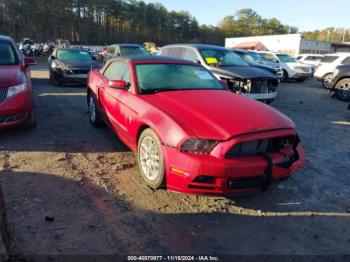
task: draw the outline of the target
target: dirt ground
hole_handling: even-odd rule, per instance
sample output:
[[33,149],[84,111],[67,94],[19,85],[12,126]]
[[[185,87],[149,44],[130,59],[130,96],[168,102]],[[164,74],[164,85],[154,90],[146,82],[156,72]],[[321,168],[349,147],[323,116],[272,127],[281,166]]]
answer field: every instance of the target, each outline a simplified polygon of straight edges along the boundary
[[203,255],[329,255],[350,254],[350,111],[346,110],[347,104],[331,98],[328,92],[321,88],[321,84],[311,80],[302,84],[296,83],[281,84],[278,100],[272,105],[295,121],[304,146],[307,160],[306,167],[288,180],[276,185],[267,192],[237,198],[211,197],[186,195],[162,190],[154,192],[142,183],[133,153],[107,128],[94,129],[89,124],[86,104],[85,89],[81,87],[54,87],[49,83],[47,70],[37,67],[32,70],[38,126],[32,130],[15,129],[0,132],[0,180],[4,198],[11,253],[26,259],[34,255],[61,255],[162,254],[185,255],[194,254]]

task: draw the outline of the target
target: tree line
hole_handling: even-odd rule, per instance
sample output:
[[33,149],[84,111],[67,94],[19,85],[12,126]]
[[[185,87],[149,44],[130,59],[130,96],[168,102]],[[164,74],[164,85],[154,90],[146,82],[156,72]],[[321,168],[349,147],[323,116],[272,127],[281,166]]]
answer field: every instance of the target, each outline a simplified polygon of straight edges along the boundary
[[[120,42],[138,43],[149,42],[154,42],[161,46],[170,43],[203,43],[223,45],[225,37],[257,35],[294,33],[298,31],[296,27],[285,25],[275,18],[265,19],[258,15],[253,9],[242,9],[233,16],[227,16],[217,26],[199,25],[198,21],[187,11],[169,11],[162,5],[158,3],[147,3],[136,0],[0,0],[0,34],[10,35],[18,41],[25,37],[29,37],[38,42],[54,41],[59,38],[68,40],[74,44],[90,44],[103,45]],[[306,36],[315,38],[313,34],[305,34]]]

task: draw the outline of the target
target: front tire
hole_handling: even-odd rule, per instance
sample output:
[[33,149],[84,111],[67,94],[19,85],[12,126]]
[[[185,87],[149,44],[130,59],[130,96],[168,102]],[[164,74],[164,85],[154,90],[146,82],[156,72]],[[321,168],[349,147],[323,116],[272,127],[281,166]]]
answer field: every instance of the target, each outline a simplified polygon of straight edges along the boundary
[[152,129],[145,129],[142,133],[139,139],[138,144],[138,149],[137,153],[138,165],[144,180],[148,186],[154,189],[158,189],[165,186],[165,170],[164,157],[161,148],[161,143],[158,137]]
[[346,79],[341,80],[336,84],[335,91],[335,95],[339,100],[346,101],[350,101],[350,78],[348,78]]
[[284,69],[283,68],[283,73],[282,82],[287,82],[289,80],[289,76],[287,71]]
[[62,80],[57,78],[57,77],[51,70],[50,73],[50,83],[51,81],[52,85],[57,86],[61,86],[62,84]]
[[334,74],[330,73],[326,75],[323,78],[322,84],[325,89],[331,89],[332,87],[331,81],[332,79],[332,75]]

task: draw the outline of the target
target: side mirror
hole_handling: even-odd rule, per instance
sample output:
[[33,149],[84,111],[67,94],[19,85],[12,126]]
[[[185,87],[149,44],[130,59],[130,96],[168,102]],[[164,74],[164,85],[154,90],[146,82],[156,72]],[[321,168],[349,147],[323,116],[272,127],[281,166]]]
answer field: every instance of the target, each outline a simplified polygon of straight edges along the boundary
[[30,66],[37,65],[37,63],[35,59],[27,57],[26,58],[25,56],[24,61],[25,66]]
[[122,80],[112,80],[110,81],[109,81],[108,85],[110,88],[117,89],[125,89],[130,86],[128,83]]

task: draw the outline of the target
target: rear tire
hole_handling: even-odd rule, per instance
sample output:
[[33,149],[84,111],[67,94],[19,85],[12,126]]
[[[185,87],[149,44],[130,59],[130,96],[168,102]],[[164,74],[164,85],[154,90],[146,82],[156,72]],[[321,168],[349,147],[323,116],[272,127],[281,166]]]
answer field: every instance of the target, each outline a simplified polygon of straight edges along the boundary
[[322,84],[325,89],[331,89],[332,87],[331,83],[332,75],[334,74],[330,73],[326,75],[323,78]]
[[142,132],[138,142],[138,149],[137,153],[138,165],[142,176],[144,180],[148,186],[154,189],[159,189],[165,187],[166,182],[165,174],[165,170],[164,157],[161,148],[161,143],[158,137],[152,129],[148,128]]
[[346,78],[348,79],[343,79],[338,82],[335,87],[335,95],[339,100],[346,101],[350,101],[350,78]]
[[102,126],[103,122],[99,111],[97,106],[96,103],[95,97],[89,92],[87,98],[89,115],[89,119],[92,126],[97,127],[98,127]]

